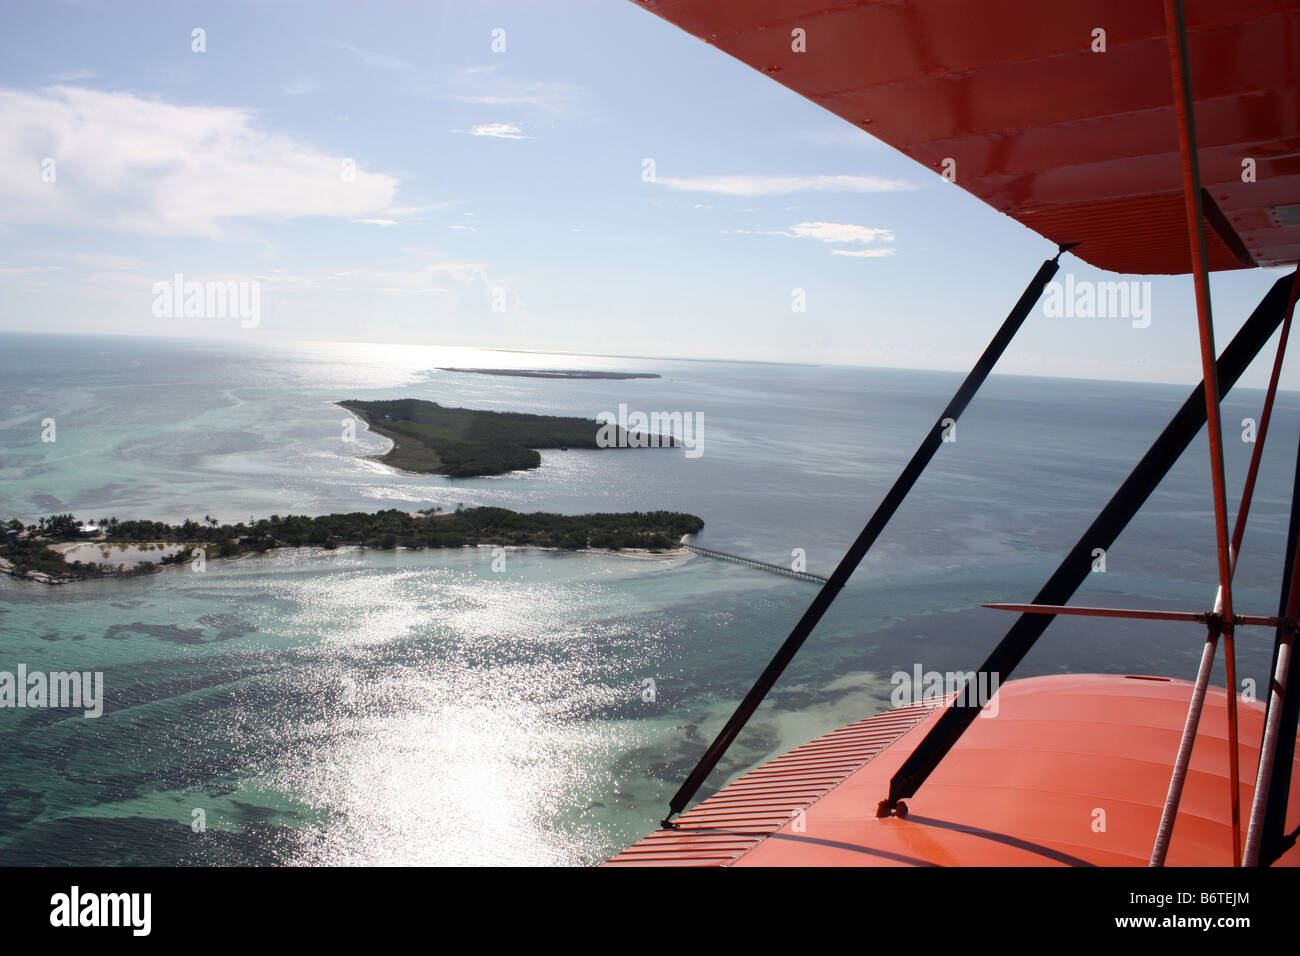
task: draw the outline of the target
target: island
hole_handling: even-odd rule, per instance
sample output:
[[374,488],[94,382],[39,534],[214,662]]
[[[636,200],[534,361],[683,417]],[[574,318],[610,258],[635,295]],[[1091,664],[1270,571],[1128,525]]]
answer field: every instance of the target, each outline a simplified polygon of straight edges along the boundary
[[594,370],[505,369],[441,367],[440,371],[514,377],[537,378],[543,379],[600,380],[658,379],[662,377],[657,373],[636,373]]
[[[156,521],[107,518],[89,526],[69,514],[50,516],[26,527],[16,518],[4,526],[0,546],[0,570],[13,576],[50,584],[116,575],[153,573],[168,565],[182,564],[198,559],[228,558],[285,547],[318,547],[330,550],[346,545],[383,550],[469,547],[481,545],[573,551],[591,550],[663,552],[677,549],[684,536],[697,533],[704,523],[695,515],[664,511],[564,515],[548,513],[521,513],[497,507],[477,507],[446,512],[434,508],[420,513],[389,509],[374,513],[358,512],[311,517],[274,515],[251,523],[223,524],[210,517],[174,525]],[[123,554],[132,560],[113,560]]]
[[[540,467],[541,459],[538,449],[629,447],[626,430],[616,425],[604,426],[595,419],[477,410],[444,406],[421,398],[380,401],[347,400],[336,403],[361,418],[372,431],[394,441],[393,449],[374,459],[399,470],[419,474],[443,475],[455,478],[488,476]],[[613,430],[612,444],[598,445],[597,436],[603,426]],[[661,436],[657,447],[674,447],[680,443],[674,436]]]

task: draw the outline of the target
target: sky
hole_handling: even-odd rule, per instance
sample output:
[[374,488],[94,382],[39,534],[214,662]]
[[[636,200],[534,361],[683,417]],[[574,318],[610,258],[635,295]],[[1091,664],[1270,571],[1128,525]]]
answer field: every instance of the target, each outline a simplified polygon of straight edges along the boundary
[[[232,339],[355,341],[589,353],[952,369],[969,368],[1053,245],[903,155],[628,0],[389,3],[7,1],[0,9],[0,330]],[[1147,316],[1089,317],[1036,309],[998,368],[1016,374],[1193,383],[1201,372],[1190,277],[1119,277],[1065,256],[1061,281],[1150,281]],[[1216,273],[1211,281],[1220,350],[1282,270]],[[236,282],[246,308],[213,306],[194,316],[169,294],[177,275],[203,289]],[[1266,385],[1270,354],[1242,379],[1245,385]],[[1289,370],[1282,387],[1300,389],[1300,371]]]

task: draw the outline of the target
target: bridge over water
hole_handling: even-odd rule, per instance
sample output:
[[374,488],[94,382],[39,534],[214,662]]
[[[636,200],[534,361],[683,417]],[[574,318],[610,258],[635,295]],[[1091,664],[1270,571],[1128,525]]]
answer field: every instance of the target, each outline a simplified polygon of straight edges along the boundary
[[696,545],[683,543],[683,547],[693,553],[719,560],[727,561],[812,583],[823,584],[827,581],[825,577],[805,571],[799,571],[786,567]]

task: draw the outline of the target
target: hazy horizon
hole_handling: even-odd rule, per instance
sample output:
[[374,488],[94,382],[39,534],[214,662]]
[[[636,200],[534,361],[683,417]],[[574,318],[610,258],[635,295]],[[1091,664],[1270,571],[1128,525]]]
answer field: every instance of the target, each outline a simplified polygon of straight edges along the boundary
[[[699,356],[588,352],[474,345],[442,346],[436,344],[382,341],[280,338],[237,343],[266,346],[351,346],[397,348],[455,349],[508,354],[614,360],[715,363],[796,367],[933,372],[958,375],[966,373],[968,369],[880,365],[857,362],[800,362],[771,359],[734,358],[722,356]],[[193,336],[102,332],[47,332],[0,328],[0,334],[44,336],[67,336],[71,338],[96,338],[158,340],[194,343],[235,344],[229,339]],[[995,368],[991,375],[1045,380],[1111,382],[1193,388],[1200,384],[1199,369],[1194,379],[1186,381],[1094,377],[1077,375],[1048,375]],[[1232,391],[1266,390],[1267,381],[1253,383],[1238,383]],[[1291,389],[1279,384],[1279,392],[1300,392],[1300,387]],[[1271,359],[1271,349],[1265,349],[1261,353]]]

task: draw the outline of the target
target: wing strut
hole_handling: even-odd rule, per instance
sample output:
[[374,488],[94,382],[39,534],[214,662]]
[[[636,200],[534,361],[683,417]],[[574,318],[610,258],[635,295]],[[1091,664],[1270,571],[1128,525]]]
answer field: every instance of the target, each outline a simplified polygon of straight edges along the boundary
[[1232,590],[1233,559],[1229,542],[1224,462],[1207,254],[1185,17],[1182,0],[1164,0],[1164,13],[1182,166],[1184,201],[1194,283],[1210,452],[1219,578],[1219,589],[1215,604],[1216,620],[1209,623],[1203,656],[1151,858],[1151,866],[1162,866],[1167,852],[1218,638],[1224,639],[1229,747],[1229,775],[1234,867],[1241,862],[1241,843],[1239,793],[1239,758]]
[[[1296,727],[1294,702],[1296,695],[1292,658],[1296,629],[1294,619],[1289,623],[1280,623],[1277,632],[1274,655],[1274,674],[1270,687],[1256,781],[1250,816],[1243,866],[1259,866],[1270,804],[1281,798],[1284,816]],[[1293,542],[1284,594],[1285,609],[1293,618],[1300,606],[1300,575],[1295,574],[1297,551]],[[1288,708],[1293,716],[1288,727],[1291,754],[1286,754],[1286,761],[1279,768],[1278,759],[1282,746],[1283,728]],[[1280,794],[1271,786],[1274,773],[1285,781]],[[1274,843],[1280,842],[1280,832],[1272,837]],[[1293,514],[1296,505],[1300,499],[1293,499]],[[1296,477],[1300,481],[1300,460]]]
[[[1247,836],[1243,866],[1269,865],[1295,842],[1296,834],[1283,835],[1289,795],[1297,725],[1300,721],[1300,659],[1293,654],[1297,629],[1294,621],[1279,625],[1275,635],[1272,670],[1274,675],[1268,698],[1261,752]],[[1295,479],[1278,617],[1289,607],[1300,606],[1296,596],[1300,581],[1297,559],[1300,554],[1300,452],[1298,448]],[[1293,313],[1300,295],[1300,266],[1299,262],[1291,293],[1288,320]],[[1270,386],[1270,392],[1281,370],[1275,366]]]
[[[1063,605],[1091,573],[1094,548],[1109,548],[1206,422],[1205,387],[1201,382],[1033,600],[1034,605]],[[978,715],[981,705],[958,700],[951,704],[892,778],[888,797],[877,810],[882,816],[901,809],[898,802],[913,795]],[[1216,375],[1224,393],[1229,391],[1279,326],[1286,312],[1293,275],[1278,279],[1218,359]],[[991,686],[1001,686],[1054,619],[1053,613],[1023,613],[981,666],[977,678],[987,674]]]
[[808,637],[906,497],[942,443],[947,428],[961,415],[1037,302],[1047,284],[1059,269],[1059,257],[1077,243],[1061,244],[1056,256],[1043,263],[981,356],[852,545],[768,665],[671,800],[669,812],[661,824],[666,828],[676,827],[670,819],[685,808]]
[[[1297,841],[1297,832],[1284,835],[1296,738],[1296,729],[1300,719],[1300,656],[1294,655],[1295,630],[1279,627],[1275,639],[1273,672],[1275,676],[1270,691],[1266,714],[1264,747],[1268,747],[1270,735],[1275,739],[1271,765],[1265,763],[1262,753],[1248,835],[1246,864],[1270,865]],[[1281,610],[1290,605],[1290,598],[1300,580],[1297,556],[1300,552],[1300,448],[1298,448],[1295,481],[1283,579]],[[1259,808],[1260,792],[1264,791],[1264,805]]]

